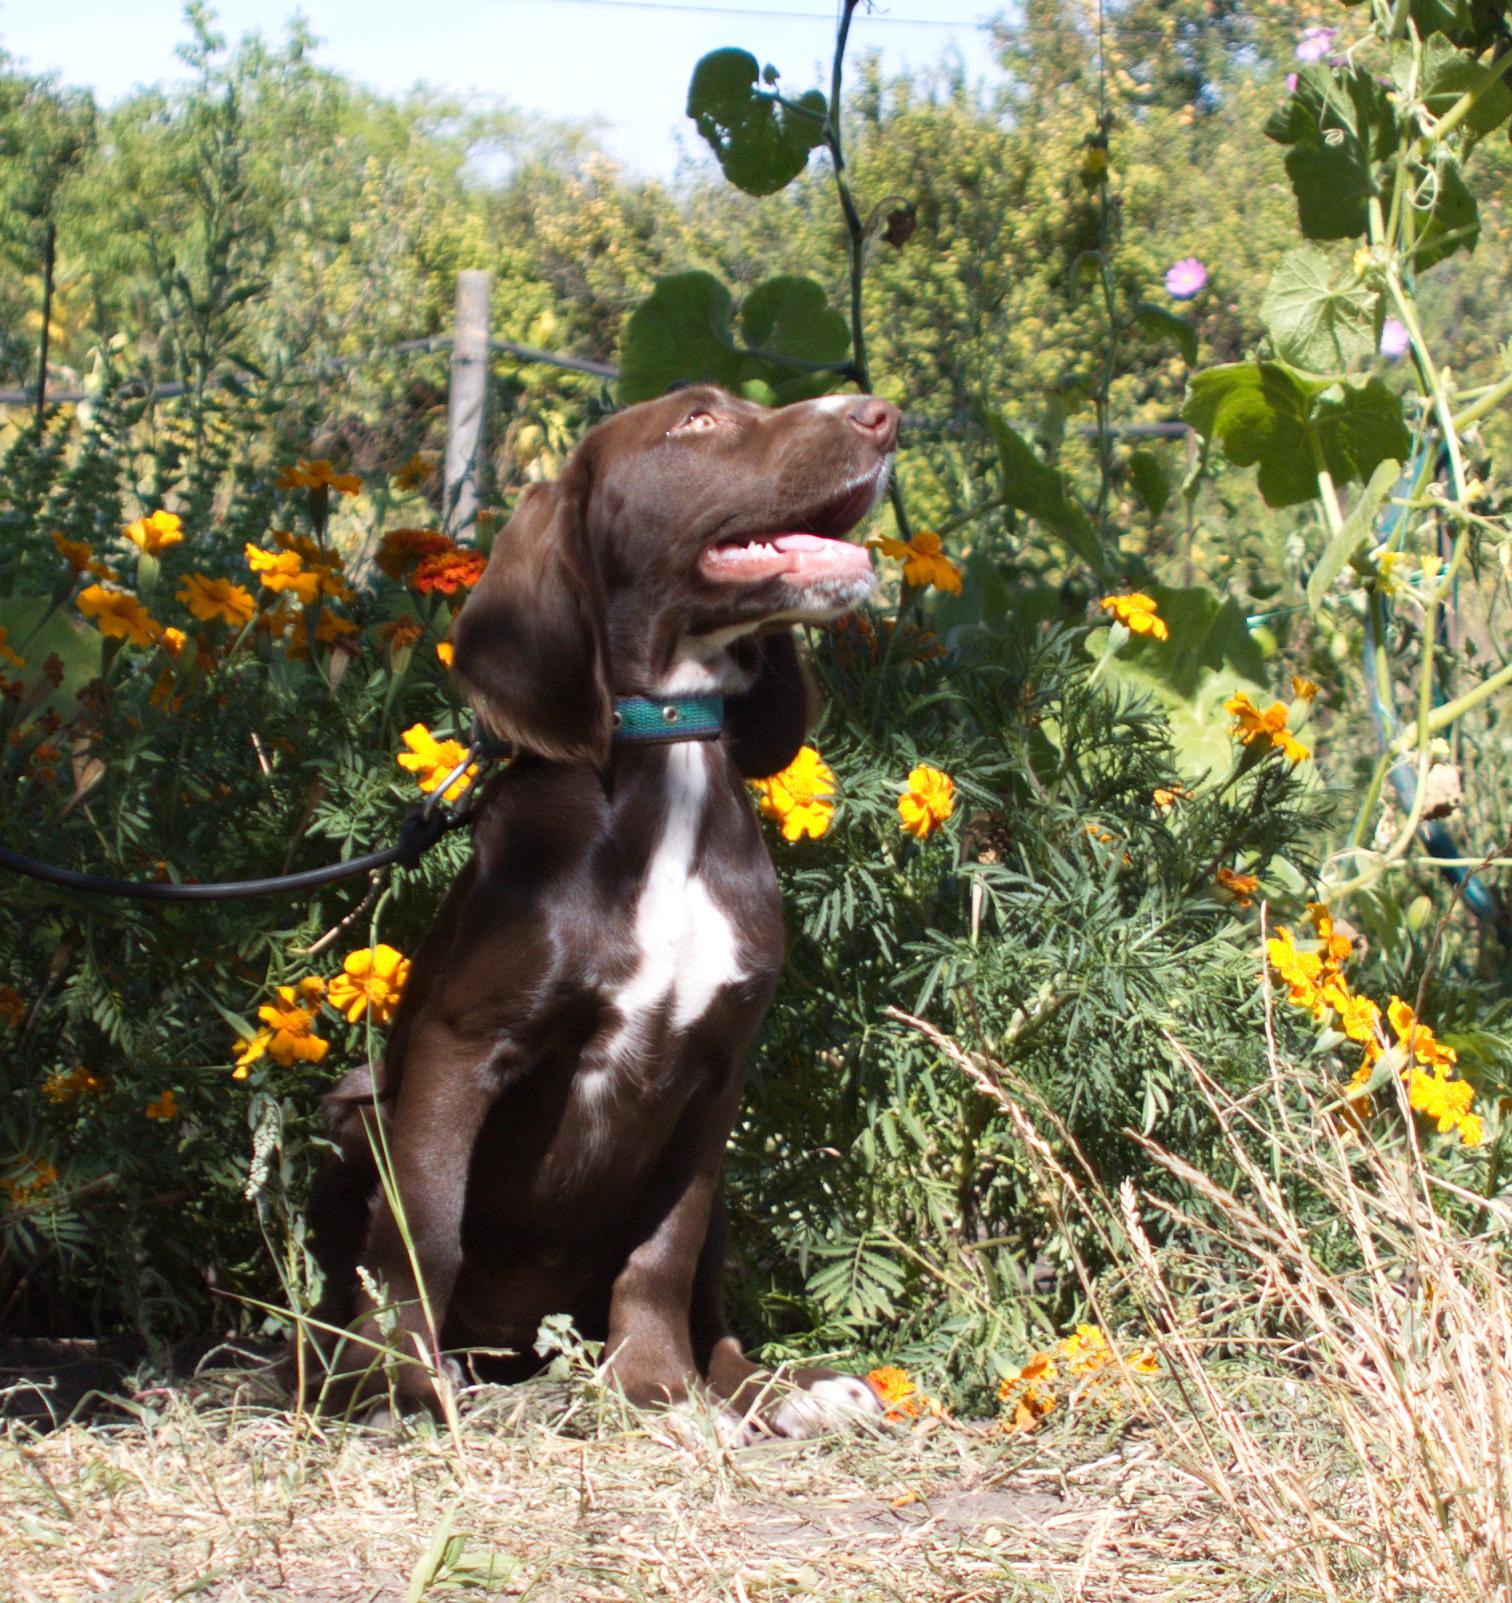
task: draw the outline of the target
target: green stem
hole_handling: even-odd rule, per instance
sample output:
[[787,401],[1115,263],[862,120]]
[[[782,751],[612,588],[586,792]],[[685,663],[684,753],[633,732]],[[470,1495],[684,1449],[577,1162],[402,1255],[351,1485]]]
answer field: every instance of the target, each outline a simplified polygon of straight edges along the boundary
[[1464,431],[1495,409],[1512,394],[1512,374],[1508,374],[1504,379],[1493,385],[1471,406],[1454,418],[1455,431]]
[[1430,138],[1430,143],[1439,144],[1463,122],[1483,96],[1493,88],[1512,68],[1512,50],[1507,50],[1488,70],[1487,76],[1471,90],[1466,91],[1437,124]]

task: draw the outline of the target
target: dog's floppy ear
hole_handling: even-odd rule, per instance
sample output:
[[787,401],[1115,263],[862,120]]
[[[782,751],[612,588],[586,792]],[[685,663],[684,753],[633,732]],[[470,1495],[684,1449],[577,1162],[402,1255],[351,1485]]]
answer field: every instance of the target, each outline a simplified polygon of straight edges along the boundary
[[742,777],[764,778],[780,772],[790,764],[804,742],[809,722],[811,697],[807,675],[802,667],[792,629],[784,629],[758,638],[754,645],[758,663],[757,676],[750,689],[726,700],[725,715],[733,759]]
[[487,568],[453,625],[454,669],[467,687],[475,711],[489,733],[527,751],[558,760],[587,760],[604,767],[609,756],[612,710],[608,679],[605,601],[581,516],[583,494],[575,476],[526,489],[510,522],[496,536]]

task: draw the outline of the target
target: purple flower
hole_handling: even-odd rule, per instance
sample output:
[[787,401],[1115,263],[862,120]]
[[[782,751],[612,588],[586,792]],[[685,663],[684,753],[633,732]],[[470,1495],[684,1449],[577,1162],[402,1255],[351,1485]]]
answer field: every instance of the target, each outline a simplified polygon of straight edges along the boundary
[[1305,29],[1295,51],[1296,59],[1304,63],[1313,63],[1324,59],[1330,52],[1336,32],[1334,28],[1314,26]]
[[1384,322],[1379,343],[1379,352],[1390,360],[1396,360],[1406,353],[1410,344],[1410,337],[1407,329],[1403,323],[1394,317],[1387,317]]
[[1164,282],[1167,293],[1175,300],[1187,300],[1196,296],[1206,285],[1208,278],[1207,270],[1203,262],[1194,256],[1176,261],[1166,272]]
[[1294,72],[1287,74],[1285,81],[1286,87],[1289,93],[1296,93],[1298,82],[1298,75]]

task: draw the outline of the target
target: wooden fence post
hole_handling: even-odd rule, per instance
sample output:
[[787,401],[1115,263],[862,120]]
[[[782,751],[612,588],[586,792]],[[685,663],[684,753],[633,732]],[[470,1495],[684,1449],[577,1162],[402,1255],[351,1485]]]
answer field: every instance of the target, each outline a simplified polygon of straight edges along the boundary
[[473,531],[478,513],[480,484],[486,453],[486,407],[488,387],[490,273],[474,269],[461,271],[458,276],[450,374],[447,436],[444,463],[444,510],[446,531],[454,537]]

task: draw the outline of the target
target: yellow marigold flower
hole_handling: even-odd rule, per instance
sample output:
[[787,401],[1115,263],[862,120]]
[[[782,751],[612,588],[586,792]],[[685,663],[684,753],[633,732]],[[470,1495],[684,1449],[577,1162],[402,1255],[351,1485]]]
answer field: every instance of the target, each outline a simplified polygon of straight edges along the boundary
[[0,1015],[12,1026],[19,1025],[25,1018],[28,1010],[26,1002],[11,985],[0,985]]
[[1015,1434],[1029,1433],[1039,1421],[1056,1407],[1056,1394],[1048,1384],[1056,1379],[1056,1366],[1051,1354],[1035,1353],[1018,1369],[1000,1380],[998,1391],[999,1402],[1011,1405],[1011,1412],[1000,1428]]
[[312,539],[286,531],[274,530],[272,537],[276,546],[282,551],[297,556],[307,569],[317,577],[320,594],[339,600],[350,601],[354,594],[344,576],[340,557],[333,551],[320,545]]
[[1299,951],[1289,930],[1278,926],[1275,936],[1267,940],[1267,953],[1271,965],[1279,977],[1290,989],[1289,1001],[1295,1005],[1313,1007],[1323,968],[1322,958],[1316,953]]
[[1388,1017],[1393,1029],[1404,1046],[1411,1040],[1412,1057],[1419,1063],[1432,1066],[1453,1067],[1457,1061],[1456,1049],[1437,1041],[1431,1028],[1416,1018],[1413,1008],[1394,994],[1387,1008]]
[[238,1060],[238,1068],[255,1060],[264,1051],[283,1067],[288,1067],[296,1060],[320,1062],[329,1050],[330,1042],[315,1035],[316,1013],[325,989],[323,980],[311,975],[295,984],[275,987],[275,1001],[259,1008],[258,1017],[267,1027],[268,1039],[256,1053],[250,1052],[251,1043],[238,1042],[242,1055]]
[[156,643],[172,658],[177,659],[187,643],[188,637],[184,631],[172,626],[164,626],[157,637]]
[[361,490],[361,481],[356,475],[336,473],[329,459],[300,459],[295,467],[284,469],[276,482],[279,489],[305,489],[313,491],[334,491],[339,494],[356,496]]
[[168,1121],[174,1119],[179,1113],[175,1091],[171,1088],[163,1090],[157,1098],[148,1103],[144,1111],[145,1117],[151,1120]]
[[395,1013],[410,971],[410,960],[393,947],[381,944],[375,948],[367,948],[352,952],[343,960],[343,970],[329,981],[327,1000],[332,1007],[345,1014],[349,1023],[356,1023],[369,1011],[378,1025],[387,1024]]
[[1077,1325],[1075,1332],[1061,1341],[1058,1350],[1070,1374],[1088,1374],[1096,1372],[1114,1361],[1112,1349],[1099,1326]]
[[1152,1350],[1146,1348],[1128,1360],[1128,1366],[1134,1373],[1145,1376],[1152,1376],[1160,1373],[1160,1363],[1158,1355]]
[[449,670],[453,667],[455,653],[453,644],[447,640],[442,640],[436,644],[436,655],[444,667]]
[[1478,1147],[1484,1143],[1484,1123],[1480,1115],[1467,1113],[1460,1119],[1458,1131],[1462,1144],[1467,1147]]
[[47,1101],[57,1104],[79,1099],[102,1090],[104,1085],[100,1078],[80,1064],[67,1073],[56,1071],[47,1075],[43,1081],[42,1094]]
[[302,605],[311,605],[320,593],[320,578],[318,573],[305,570],[300,555],[294,551],[269,552],[249,542],[244,545],[245,558],[252,572],[259,577],[263,587],[274,592],[291,591]]
[[156,554],[166,547],[183,541],[182,521],[177,515],[160,510],[147,517],[128,524],[123,531],[126,538],[145,554]]
[[897,807],[902,829],[922,841],[953,815],[954,808],[954,787],[952,779],[945,773],[927,765],[918,765],[908,775],[908,789],[898,798]]
[[1224,704],[1234,721],[1231,733],[1245,745],[1264,740],[1283,752],[1294,764],[1306,759],[1310,754],[1309,750],[1294,738],[1287,727],[1288,709],[1284,703],[1276,702],[1262,714],[1245,692],[1238,692]]
[[1473,1102],[1473,1089],[1467,1081],[1450,1079],[1437,1072],[1430,1074],[1414,1067],[1409,1076],[1408,1087],[1410,1104],[1413,1109],[1436,1121],[1439,1133],[1444,1134],[1456,1129],[1469,1113]]
[[1349,1040],[1362,1044],[1376,1044],[1380,1027],[1381,1011],[1378,1005],[1368,997],[1349,993],[1337,1007],[1339,1027]]
[[1105,597],[1100,602],[1101,609],[1111,613],[1135,635],[1149,634],[1154,639],[1162,642],[1169,639],[1167,624],[1158,616],[1155,600],[1147,594],[1135,592],[1126,595]]
[[1177,784],[1169,787],[1157,787],[1152,793],[1152,802],[1162,812],[1170,810],[1180,801],[1190,797],[1191,792],[1181,785]]
[[1239,873],[1221,865],[1216,871],[1215,880],[1220,888],[1234,897],[1239,907],[1246,908],[1252,905],[1252,898],[1259,885],[1258,876]]
[[45,1191],[58,1180],[58,1172],[47,1160],[21,1153],[17,1162],[12,1165],[12,1173],[0,1181],[0,1189],[16,1204],[27,1203]]
[[83,572],[89,565],[93,556],[92,548],[89,542],[69,540],[61,532],[53,531],[50,536],[57,550],[75,573]]
[[151,645],[158,636],[159,628],[138,598],[128,593],[109,589],[97,583],[83,590],[76,599],[76,605],[83,614],[95,622],[102,635],[125,639],[137,646]]
[[1309,701],[1313,700],[1319,694],[1319,686],[1314,682],[1303,677],[1293,675],[1291,680],[1294,698]]
[[815,747],[804,745],[787,768],[779,774],[750,782],[761,814],[777,822],[785,839],[792,844],[805,836],[816,839],[827,833],[833,816],[835,785],[833,772],[821,759]]
[[[467,748],[455,740],[437,740],[424,723],[416,723],[401,734],[410,751],[398,753],[396,760],[399,765],[415,775],[420,789],[428,794],[436,790],[467,756]],[[474,763],[448,787],[441,798],[449,804],[459,799],[477,776],[478,768]]]
[[232,1075],[232,1079],[243,1080],[249,1076],[251,1066],[265,1055],[273,1034],[272,1029],[263,1029],[248,1037],[240,1037],[236,1040],[234,1049],[236,1054]]
[[902,577],[907,585],[920,588],[931,585],[953,594],[959,594],[962,589],[962,570],[944,554],[940,537],[931,531],[920,530],[907,542],[883,537],[866,542],[870,547],[881,550],[886,556],[903,561]]
[[921,1404],[916,1385],[903,1369],[893,1366],[883,1366],[868,1372],[866,1379],[885,1406],[887,1420],[894,1422],[918,1417],[921,1411]]
[[8,644],[8,628],[0,625],[0,659],[19,669],[26,667],[26,660],[15,652]]
[[223,578],[215,578],[202,574],[191,574],[186,576],[176,596],[196,618],[206,622],[220,617],[232,627],[241,628],[252,618],[255,608],[254,597],[246,588]]

